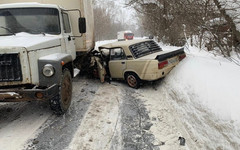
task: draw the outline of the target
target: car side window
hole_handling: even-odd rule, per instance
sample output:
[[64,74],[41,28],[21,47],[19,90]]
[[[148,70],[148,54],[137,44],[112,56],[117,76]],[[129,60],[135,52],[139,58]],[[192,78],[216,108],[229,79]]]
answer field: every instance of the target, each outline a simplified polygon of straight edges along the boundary
[[126,59],[126,56],[122,48],[113,48],[115,49],[111,49],[110,55],[111,53],[110,58],[112,60],[122,60]]
[[71,33],[71,29],[68,15],[67,13],[62,13],[63,17],[64,31],[64,33]]

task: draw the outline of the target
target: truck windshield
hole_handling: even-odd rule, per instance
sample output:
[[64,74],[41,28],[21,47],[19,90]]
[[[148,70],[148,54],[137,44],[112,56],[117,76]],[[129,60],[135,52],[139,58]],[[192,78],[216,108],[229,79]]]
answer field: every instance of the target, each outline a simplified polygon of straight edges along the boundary
[[47,33],[48,34],[60,34],[61,30],[60,31],[59,15],[58,10],[53,8],[12,8],[10,9],[0,9],[0,35],[11,35],[22,32],[25,32],[33,34]]
[[153,53],[158,52],[163,50],[159,47],[159,45],[153,41],[147,41],[139,43],[129,46],[129,48],[135,58],[139,58]]

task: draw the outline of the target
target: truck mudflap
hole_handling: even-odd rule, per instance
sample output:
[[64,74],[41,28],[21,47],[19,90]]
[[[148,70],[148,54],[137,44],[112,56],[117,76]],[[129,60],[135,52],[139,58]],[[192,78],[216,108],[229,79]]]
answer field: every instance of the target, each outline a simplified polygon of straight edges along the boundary
[[160,62],[166,60],[166,59],[174,57],[178,55],[185,54],[184,49],[185,48],[182,48],[171,52],[160,55],[159,55],[155,58]]
[[44,101],[48,100],[52,98],[58,93],[59,89],[58,85],[55,84],[45,89],[10,89],[0,89],[0,102],[13,102],[28,101],[39,100]]

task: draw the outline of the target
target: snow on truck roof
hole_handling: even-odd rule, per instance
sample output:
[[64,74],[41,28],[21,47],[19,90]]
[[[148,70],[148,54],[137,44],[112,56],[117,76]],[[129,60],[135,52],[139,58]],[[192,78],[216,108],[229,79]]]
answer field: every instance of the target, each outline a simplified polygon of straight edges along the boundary
[[59,8],[59,7],[58,5],[50,4],[43,4],[35,2],[30,2],[26,3],[14,3],[4,4],[0,4],[0,9],[9,8],[22,8],[26,7],[26,8],[30,7],[34,7],[49,8]]
[[148,39],[136,39],[138,40],[133,40],[123,41],[119,41],[108,44],[103,45],[99,47],[100,49],[103,48],[108,48],[106,49],[117,47],[127,47],[131,45],[133,45],[137,43],[148,41],[152,41]]

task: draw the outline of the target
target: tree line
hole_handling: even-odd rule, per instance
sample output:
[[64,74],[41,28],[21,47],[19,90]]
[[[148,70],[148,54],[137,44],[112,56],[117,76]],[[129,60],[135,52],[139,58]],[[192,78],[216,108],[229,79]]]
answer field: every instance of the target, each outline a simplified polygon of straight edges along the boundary
[[[147,36],[151,35],[158,38],[158,40],[172,45],[181,46],[188,44],[197,46],[202,49],[213,50],[219,50],[224,56],[229,57],[232,51],[240,52],[240,33],[236,22],[240,20],[240,19],[236,21],[240,15],[240,0],[125,0],[125,4],[127,8],[136,10],[136,16],[133,18],[138,20],[136,25],[130,24],[125,20],[125,15],[114,0],[93,0],[94,4],[94,9],[96,36],[96,40],[101,40],[116,39],[118,31],[131,30],[138,36]],[[232,15],[229,11],[233,12]]]
[[[126,5],[135,9],[136,10],[141,21],[141,28],[146,32],[154,36],[158,37],[159,40],[172,45],[183,46],[188,40],[191,45],[195,44],[201,48],[205,48],[210,51],[210,50],[217,49],[221,51],[223,55],[227,57],[230,56],[231,52],[234,51],[240,52],[239,49],[240,35],[234,17],[239,16],[238,12],[240,8],[240,0],[172,0],[126,0]],[[232,10],[230,14],[229,12],[230,8]],[[197,43],[195,42],[197,38]]]
[[125,14],[121,8],[117,5],[116,4],[114,0],[93,0],[94,8],[95,28],[95,33],[96,41],[107,40],[116,39],[117,37],[117,32],[122,31],[129,30],[133,30],[131,31],[136,32],[136,30],[135,25],[128,23],[125,17],[126,17]]

